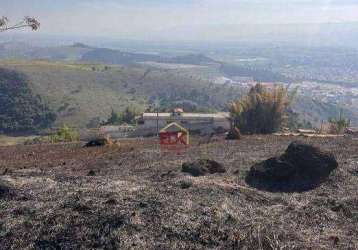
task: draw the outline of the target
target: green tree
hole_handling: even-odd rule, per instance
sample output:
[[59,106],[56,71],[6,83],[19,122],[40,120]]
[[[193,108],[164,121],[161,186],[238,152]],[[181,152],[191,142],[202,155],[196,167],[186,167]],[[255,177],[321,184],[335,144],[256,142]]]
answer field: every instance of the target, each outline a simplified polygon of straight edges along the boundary
[[104,124],[105,125],[112,125],[121,123],[121,116],[116,112],[112,109],[111,114],[110,116]]
[[124,111],[121,116],[122,116],[122,122],[128,124],[134,124],[135,122],[135,118],[138,114],[138,112],[134,107],[130,106],[131,107],[127,107]]
[[341,109],[338,119],[334,118],[330,118],[328,122],[329,122],[330,126],[330,132],[336,134],[340,134],[344,133],[344,132],[350,125],[350,120],[343,117],[343,112]]
[[112,108],[112,111],[110,116],[107,120],[103,125],[111,125],[130,124],[135,124],[135,117],[140,114],[139,110],[132,106],[128,106],[130,107],[126,107],[124,111],[120,113],[115,112]]

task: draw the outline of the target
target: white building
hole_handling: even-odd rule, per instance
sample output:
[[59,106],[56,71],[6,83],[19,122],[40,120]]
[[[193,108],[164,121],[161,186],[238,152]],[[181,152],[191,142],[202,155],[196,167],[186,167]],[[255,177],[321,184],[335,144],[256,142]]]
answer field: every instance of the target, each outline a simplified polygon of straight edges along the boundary
[[174,122],[179,124],[187,129],[192,133],[203,134],[211,134],[211,133],[228,131],[230,128],[229,113],[217,113],[213,114],[193,113],[186,113],[179,109],[171,113],[143,113],[141,117],[137,119],[138,126],[135,132],[134,131],[135,136],[147,136],[156,134],[160,129],[164,127],[168,124]]

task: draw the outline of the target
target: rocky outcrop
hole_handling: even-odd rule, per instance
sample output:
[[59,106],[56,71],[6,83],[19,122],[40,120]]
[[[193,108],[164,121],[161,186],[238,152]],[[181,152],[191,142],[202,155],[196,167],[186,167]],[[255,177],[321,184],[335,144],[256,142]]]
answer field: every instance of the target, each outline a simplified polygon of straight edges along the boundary
[[257,188],[272,191],[282,191],[286,192],[305,191],[317,187],[324,181],[325,181],[332,171],[338,167],[338,164],[335,158],[332,154],[326,152],[322,152],[319,148],[299,142],[292,142],[282,156],[278,157],[274,157],[252,166],[246,180],[248,184]]
[[188,173],[195,177],[210,174],[220,173],[224,173],[227,171],[226,170],[221,164],[216,162],[216,161],[204,159],[199,159],[199,160],[192,162],[188,163],[184,163],[182,166],[182,172]]

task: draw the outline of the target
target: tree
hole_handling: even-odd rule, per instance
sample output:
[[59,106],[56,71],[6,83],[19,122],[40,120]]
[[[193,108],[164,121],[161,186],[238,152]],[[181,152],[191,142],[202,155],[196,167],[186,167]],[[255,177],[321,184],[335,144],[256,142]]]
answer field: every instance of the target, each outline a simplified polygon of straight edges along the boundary
[[34,31],[38,30],[40,26],[40,24],[35,18],[26,16],[24,19],[19,22],[14,24],[10,24],[9,21],[9,19],[7,17],[3,16],[4,17],[0,17],[0,32],[4,32],[10,30],[25,28],[29,27],[30,28]]
[[138,114],[138,112],[134,107],[130,106],[131,107],[127,107],[124,111],[121,116],[122,116],[122,122],[128,124],[135,124],[135,118]]
[[336,134],[340,134],[344,133],[346,129],[350,126],[350,120],[343,117],[343,112],[341,109],[338,119],[334,118],[330,118],[328,122],[329,122],[330,126],[330,132]]
[[112,111],[110,117],[108,118],[106,122],[103,123],[103,125],[112,125],[131,124],[135,124],[135,118],[140,112],[139,110],[132,106],[128,106],[130,107],[126,107],[124,111],[120,113],[115,112],[112,108]]
[[230,104],[231,121],[235,127],[239,128],[242,133],[251,134],[266,134],[275,132],[279,130],[286,118],[286,111],[291,99],[287,89],[281,86],[274,86],[270,88],[264,86],[260,84],[258,84],[251,88],[247,96],[240,100],[234,102]]
[[104,125],[112,125],[121,123],[122,120],[121,115],[116,112],[112,109],[110,117],[107,120],[107,121],[102,124]]

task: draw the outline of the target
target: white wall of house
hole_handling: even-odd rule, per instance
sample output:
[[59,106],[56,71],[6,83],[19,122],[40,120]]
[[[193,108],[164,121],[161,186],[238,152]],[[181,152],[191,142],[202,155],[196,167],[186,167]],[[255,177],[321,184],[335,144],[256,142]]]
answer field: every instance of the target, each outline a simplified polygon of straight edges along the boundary
[[186,113],[182,115],[178,115],[164,114],[163,113],[157,116],[153,114],[144,114],[139,125],[137,129],[134,133],[135,136],[145,136],[155,134],[157,133],[157,128],[160,130],[168,124],[172,122],[176,122],[187,129],[192,133],[206,134],[210,134],[220,129],[223,130],[230,130],[230,123],[227,118],[227,114],[223,115],[215,114],[194,114]]

